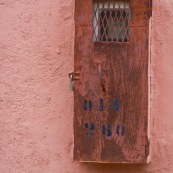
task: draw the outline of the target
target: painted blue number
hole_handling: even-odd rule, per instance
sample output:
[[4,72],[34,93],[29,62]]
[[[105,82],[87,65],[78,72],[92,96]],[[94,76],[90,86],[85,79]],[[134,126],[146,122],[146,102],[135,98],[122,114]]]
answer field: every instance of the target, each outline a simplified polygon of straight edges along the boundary
[[118,125],[116,129],[116,133],[119,137],[120,135],[123,136],[125,135],[125,127],[121,125]]
[[108,136],[106,137],[110,137],[112,135],[111,126],[109,123],[107,126],[105,125],[102,126],[102,134]]
[[89,111],[93,110],[92,109],[92,102],[93,101],[89,100]]
[[102,98],[100,98],[100,111],[102,112],[104,109],[104,102]]
[[93,105],[91,100],[89,100],[89,102],[86,100],[84,100],[83,107],[85,111],[87,110],[91,111],[92,109],[92,107]]
[[86,135],[90,136],[94,135],[95,125],[94,123],[88,124],[90,123],[85,123],[85,128],[88,129],[88,133],[87,131]]
[[87,100],[85,100],[83,105],[85,112],[87,109]]
[[120,109],[121,108],[120,103],[118,98],[117,98],[113,100],[113,103],[110,108],[113,109],[118,112]]

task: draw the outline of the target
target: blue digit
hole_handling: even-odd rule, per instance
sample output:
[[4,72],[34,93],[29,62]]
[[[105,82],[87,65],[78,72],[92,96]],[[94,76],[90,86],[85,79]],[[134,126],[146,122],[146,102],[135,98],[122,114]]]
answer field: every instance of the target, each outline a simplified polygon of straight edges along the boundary
[[85,112],[87,109],[87,100],[85,100],[83,105]]
[[88,123],[85,123],[85,128],[89,128],[89,127]]
[[108,131],[107,136],[110,137],[112,135],[111,126],[112,125],[108,124]]
[[95,124],[93,123],[91,123],[90,130],[94,130],[95,128]]
[[93,101],[89,100],[89,111],[93,110],[92,109],[92,102]]
[[116,129],[116,133],[119,137],[119,132],[120,126],[118,125]]
[[[116,133],[119,137],[121,135],[122,136],[126,135],[125,134],[125,127],[121,125],[118,125],[116,129]],[[120,130],[121,130],[121,134],[120,135]]]
[[102,134],[105,135],[106,135],[106,128],[104,124],[102,127]]
[[119,99],[117,97],[115,100],[115,107],[116,111],[119,111],[120,110],[120,106]]
[[94,135],[95,125],[94,123],[88,124],[90,123],[85,123],[85,128],[89,130],[88,131],[86,134],[87,136],[91,136]]
[[122,126],[122,136],[124,136],[125,132],[125,128],[126,127]]
[[104,102],[102,98],[100,100],[100,111],[103,111],[104,107]]
[[114,99],[113,103],[110,108],[116,110],[114,111],[119,111],[121,106],[120,107],[119,99],[117,98],[115,99]]
[[106,137],[110,137],[112,135],[111,126],[109,123],[107,126],[107,128],[104,124],[102,127],[102,134],[108,136]]

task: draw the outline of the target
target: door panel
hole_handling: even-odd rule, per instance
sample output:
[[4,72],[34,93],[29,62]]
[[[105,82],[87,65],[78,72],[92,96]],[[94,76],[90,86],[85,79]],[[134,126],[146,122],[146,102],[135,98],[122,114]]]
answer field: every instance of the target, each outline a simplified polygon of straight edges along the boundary
[[[80,73],[80,80],[75,81],[74,101],[74,160],[78,161],[87,162],[136,163],[146,163],[149,155],[148,150],[148,101],[149,97],[148,78],[149,56],[149,17],[148,13],[149,5],[148,0],[139,1],[131,0],[131,8],[130,41],[126,43],[108,42],[92,42],[92,22],[90,15],[92,12],[92,1],[90,0],[83,2],[76,0],[75,25],[75,71]],[[89,20],[84,21],[87,12],[89,15]],[[85,7],[84,11],[78,10],[84,6]],[[90,5],[85,6],[85,3]]]

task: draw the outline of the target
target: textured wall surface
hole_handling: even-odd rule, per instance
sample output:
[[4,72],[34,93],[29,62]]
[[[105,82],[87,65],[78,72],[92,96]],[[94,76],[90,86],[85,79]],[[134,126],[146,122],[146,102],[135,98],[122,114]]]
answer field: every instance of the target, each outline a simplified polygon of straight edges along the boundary
[[74,23],[73,25],[74,0],[0,0],[0,173],[104,173],[172,173],[173,171],[173,113],[173,45],[173,0],[153,0],[152,41],[152,55],[151,75],[152,79],[151,83],[152,87],[151,102],[151,143],[152,147],[151,158],[152,162],[148,165],[127,165],[76,163],[72,161],[73,145],[73,93],[68,90],[69,83],[67,73],[73,69],[73,47]]

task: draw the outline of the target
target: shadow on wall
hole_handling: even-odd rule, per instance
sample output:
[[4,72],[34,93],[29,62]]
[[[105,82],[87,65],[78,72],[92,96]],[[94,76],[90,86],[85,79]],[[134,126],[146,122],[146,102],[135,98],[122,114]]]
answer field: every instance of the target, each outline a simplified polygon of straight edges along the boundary
[[149,164],[122,164],[106,163],[80,163],[82,166],[93,171],[94,172],[107,172],[105,173],[111,172],[115,172],[115,171],[120,173],[123,172],[131,172],[133,173],[135,171],[143,171],[147,169],[148,165]]

